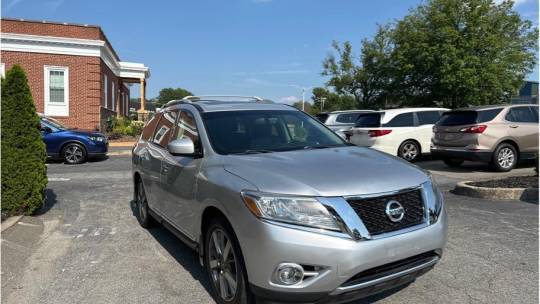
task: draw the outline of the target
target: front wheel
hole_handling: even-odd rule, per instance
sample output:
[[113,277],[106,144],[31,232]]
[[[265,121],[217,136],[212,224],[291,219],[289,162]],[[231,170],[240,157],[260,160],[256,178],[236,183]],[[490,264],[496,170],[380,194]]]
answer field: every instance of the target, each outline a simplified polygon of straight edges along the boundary
[[146,196],[145,190],[143,184],[141,180],[139,180],[136,185],[136,199],[137,215],[137,219],[143,228],[150,228],[154,226],[155,222],[149,212],[148,202]]
[[81,145],[77,143],[70,143],[65,146],[62,151],[62,155],[64,160],[67,164],[79,164],[85,162],[87,157],[86,149]]
[[410,162],[413,162],[417,160],[420,156],[420,147],[417,142],[411,140],[407,140],[400,145],[398,152],[398,156]]
[[221,219],[214,219],[205,234],[205,267],[208,274],[211,279],[216,302],[220,304],[250,304],[254,302],[253,297],[247,285],[247,278],[243,259],[241,251],[233,232],[227,222]]
[[493,154],[491,164],[493,168],[497,171],[501,172],[505,172],[509,171],[513,169],[517,163],[518,158],[516,149],[510,144],[503,143],[496,148]]

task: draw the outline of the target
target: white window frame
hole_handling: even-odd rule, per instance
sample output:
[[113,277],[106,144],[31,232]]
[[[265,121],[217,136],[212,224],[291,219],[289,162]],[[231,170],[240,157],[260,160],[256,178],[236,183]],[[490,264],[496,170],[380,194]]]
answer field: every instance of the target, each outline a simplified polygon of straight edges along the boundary
[[[64,66],[56,66],[44,65],[44,113],[45,115],[61,117],[69,117],[69,68]],[[52,103],[50,101],[50,71],[60,71],[64,72],[64,104]]]
[[5,63],[0,63],[0,76],[4,78],[5,78]]
[[112,111],[116,112],[116,91],[114,79],[111,83],[111,89],[112,97],[111,95],[112,103]]
[[103,76],[103,85],[104,103],[104,108],[108,109],[108,78],[107,74],[104,73]]

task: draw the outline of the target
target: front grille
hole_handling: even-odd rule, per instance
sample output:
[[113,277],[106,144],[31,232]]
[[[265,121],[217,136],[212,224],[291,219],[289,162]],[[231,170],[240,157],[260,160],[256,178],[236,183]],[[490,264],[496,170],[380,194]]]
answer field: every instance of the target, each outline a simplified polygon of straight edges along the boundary
[[[350,205],[361,219],[371,235],[375,235],[394,231],[421,224],[424,222],[424,204],[422,199],[422,195],[419,189],[416,189],[395,194],[371,198],[347,199]],[[403,218],[397,222],[392,222],[386,213],[386,204],[392,200],[399,202],[403,207],[405,211]]]
[[[357,274],[348,280],[344,284],[340,285],[344,287],[348,286],[355,285],[375,280],[379,278],[388,276],[423,264],[433,260],[434,258],[439,257],[434,251],[424,253],[401,260],[380,266],[363,271]],[[430,269],[428,268],[426,271]]]

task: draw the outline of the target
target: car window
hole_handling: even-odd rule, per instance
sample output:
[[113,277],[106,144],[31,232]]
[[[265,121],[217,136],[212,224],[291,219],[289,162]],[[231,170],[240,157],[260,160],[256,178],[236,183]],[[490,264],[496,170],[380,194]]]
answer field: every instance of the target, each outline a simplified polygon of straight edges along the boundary
[[159,114],[154,115],[146,124],[141,134],[141,138],[145,141],[149,141],[153,134],[156,126],[162,114],[158,113]]
[[179,118],[176,125],[172,139],[190,138],[193,142],[197,150],[200,146],[199,139],[199,135],[195,119],[192,113],[186,110],[182,110],[180,113]]
[[380,127],[381,114],[379,113],[368,113],[366,114],[361,114],[359,115],[357,121],[356,119],[355,127],[362,128],[373,128]]
[[329,116],[329,114],[325,113],[321,113],[316,115],[316,118],[323,123],[325,123]]
[[406,113],[400,114],[391,119],[388,123],[384,124],[385,127],[413,127],[414,125],[414,117],[412,112],[410,113]]
[[316,148],[323,148],[331,146],[345,146],[346,144],[341,138],[310,116],[300,111],[258,110],[250,111],[230,111],[210,112],[202,114],[208,135],[215,151],[220,154],[259,153],[311,149]]
[[523,106],[525,107],[515,107],[510,109],[507,114],[505,118],[507,121],[514,122],[532,123],[537,121],[534,116],[533,112],[531,111],[529,107]]
[[360,114],[361,113],[348,113],[346,114],[339,114],[336,119],[336,122],[343,123],[355,123],[358,118]]
[[421,112],[417,112],[417,114],[419,125],[425,125],[434,124],[440,119],[441,115],[442,114],[438,111],[419,111]]
[[496,109],[484,110],[478,111],[478,116],[476,120],[476,123],[481,123],[488,122],[494,119],[503,109],[504,108],[498,108]]
[[448,126],[467,125],[487,122],[492,120],[501,112],[503,108],[496,108],[498,109],[481,110],[477,111],[473,110],[462,110],[446,112],[442,115],[441,119],[437,123],[437,125],[442,126]]
[[177,112],[175,111],[169,111],[164,113],[163,113],[156,127],[155,132],[153,138],[153,143],[154,143],[162,147],[167,147],[171,137],[170,131],[172,130],[176,120]]
[[539,111],[538,106],[531,106],[530,108],[532,111],[534,116],[535,122],[539,123]]

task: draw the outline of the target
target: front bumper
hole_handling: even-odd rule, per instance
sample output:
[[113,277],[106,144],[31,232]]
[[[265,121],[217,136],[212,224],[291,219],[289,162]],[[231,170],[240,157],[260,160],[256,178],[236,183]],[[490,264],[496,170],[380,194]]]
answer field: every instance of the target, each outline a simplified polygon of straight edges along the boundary
[[109,144],[108,141],[104,142],[95,142],[91,141],[91,143],[87,146],[88,150],[88,155],[91,157],[102,157],[107,155],[108,149]]
[[[247,239],[239,234],[240,241],[252,290],[256,295],[270,302],[312,303],[348,301],[363,297],[405,284],[431,269],[438,259],[423,267],[374,282],[351,287],[346,283],[356,275],[367,270],[429,252],[441,252],[446,242],[447,218],[444,208],[437,222],[427,227],[384,238],[357,241],[349,238],[320,234],[281,226],[261,221],[249,231],[248,236],[256,236],[256,239]],[[320,266],[324,269],[316,276],[297,285],[285,286],[272,282],[272,275],[279,264],[285,262],[296,263],[302,265]]]

